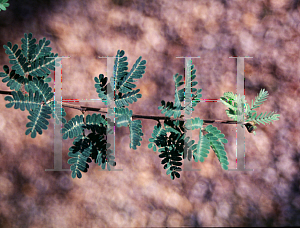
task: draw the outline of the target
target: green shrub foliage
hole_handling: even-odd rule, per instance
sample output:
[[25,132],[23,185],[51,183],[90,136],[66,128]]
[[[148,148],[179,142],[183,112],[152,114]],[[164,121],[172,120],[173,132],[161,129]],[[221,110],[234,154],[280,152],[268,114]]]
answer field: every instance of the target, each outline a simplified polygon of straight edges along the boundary
[[[57,124],[61,121],[65,125],[61,130],[63,139],[74,139],[73,146],[69,148],[69,162],[73,178],[82,178],[82,173],[87,171],[92,160],[103,169],[111,170],[111,166],[116,166],[115,158],[109,144],[107,142],[107,134],[113,134],[112,130],[108,128],[108,124],[114,124],[110,119],[101,114],[83,115],[77,115],[67,122],[65,118],[66,114],[63,108],[57,113],[58,104],[51,100],[54,94],[48,84],[52,79],[47,77],[51,74],[50,70],[55,70],[55,58],[58,54],[51,53],[50,41],[44,38],[37,44],[31,33],[22,38],[21,50],[17,44],[13,45],[9,42],[3,46],[12,66],[10,71],[7,65],[3,66],[4,72],[0,72],[3,81],[12,90],[12,97],[7,95],[4,99],[9,102],[5,107],[18,109],[29,112],[26,135],[30,133],[32,138],[36,138],[36,132],[43,134],[42,129],[47,130],[51,113]],[[211,125],[203,127],[203,120],[198,117],[189,119],[185,122],[176,118],[180,117],[183,109],[189,115],[200,101],[202,89],[192,88],[197,85],[194,65],[191,65],[191,78],[187,78],[187,89],[191,90],[192,102],[185,107],[180,104],[185,98],[185,88],[179,89],[184,83],[182,75],[175,74],[173,78],[175,85],[175,104],[169,101],[166,103],[163,99],[158,109],[168,118],[164,118],[164,127],[159,120],[149,140],[148,148],[158,152],[164,169],[171,179],[179,178],[183,159],[205,162],[204,158],[208,156],[210,148],[216,155],[223,169],[228,170],[228,160],[224,145],[228,142],[220,130]],[[130,142],[129,147],[136,150],[141,144],[143,134],[141,120],[132,120],[132,111],[125,107],[142,97],[138,89],[134,90],[136,79],[142,78],[146,67],[146,61],[139,57],[129,72],[127,59],[123,50],[118,50],[114,64],[113,76],[115,80],[110,81],[102,74],[94,78],[96,92],[103,102],[114,99],[116,107],[108,110],[108,114],[116,117],[116,127],[129,127],[130,133]],[[224,105],[229,108],[226,112],[229,118],[237,121],[238,117],[243,114],[238,111],[238,104],[245,108],[245,116],[248,122],[246,126],[250,133],[257,126],[253,124],[268,123],[277,120],[280,115],[271,113],[257,116],[256,109],[265,101],[268,95],[267,91],[261,90],[251,107],[246,102],[245,98],[228,91],[220,98]],[[199,129],[199,139],[198,143],[185,136],[186,130],[196,130]],[[115,92],[115,96],[108,99],[108,86]],[[24,95],[22,91],[23,86],[28,93]],[[85,130],[92,131],[86,137]]]

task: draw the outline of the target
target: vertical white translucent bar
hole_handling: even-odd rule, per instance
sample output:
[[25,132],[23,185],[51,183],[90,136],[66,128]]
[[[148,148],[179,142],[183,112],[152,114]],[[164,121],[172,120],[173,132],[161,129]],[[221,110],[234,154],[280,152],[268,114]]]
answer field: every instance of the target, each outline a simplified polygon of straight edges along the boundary
[[[107,57],[107,75],[108,81],[112,87],[108,85],[107,88],[107,109],[108,107],[107,114],[107,133],[106,131],[107,137],[107,150],[109,149],[113,151],[113,156],[115,156],[115,118],[114,114],[115,102],[114,97],[115,90],[115,86],[114,84],[116,79],[113,72],[114,72],[114,63],[115,57]],[[110,166],[112,172],[113,171],[123,171],[123,169],[115,169],[114,166]],[[113,111],[111,115],[109,112],[109,109]],[[113,134],[109,134],[108,132],[113,132]],[[108,147],[108,142],[110,145],[110,147]]]
[[[61,116],[62,106],[62,59],[60,58],[71,58],[69,57],[46,57],[49,58],[55,58],[55,62],[54,83],[54,90],[55,88],[54,97],[54,102],[57,101],[61,102],[59,103],[55,106],[54,105],[55,115],[56,117]],[[57,124],[55,118],[54,120],[54,169],[45,169],[45,171],[72,171],[69,169],[62,169],[62,133],[60,132],[62,128],[62,123],[60,120]]]
[[[245,129],[239,124],[237,124],[237,148],[236,155],[237,169],[228,169],[228,171],[255,171],[252,169],[245,169],[245,135],[244,137]],[[244,80],[244,58],[250,58],[248,57],[235,57],[233,58],[237,58],[237,95],[241,94],[240,95],[240,96],[245,95],[244,88],[245,87]],[[238,111],[242,113],[239,115],[237,121],[240,122],[244,122],[244,104],[240,103],[238,105]]]
[[[189,105],[191,105],[191,109],[192,108],[191,89],[191,68],[192,62],[191,57],[186,57],[185,60],[185,92],[184,105],[185,107]],[[184,171],[200,171],[200,169],[193,169],[192,166],[193,159],[193,155],[192,154],[191,159],[189,162],[188,157],[188,153],[187,146],[188,146],[186,142],[184,142],[184,153],[187,155],[185,159],[184,160]],[[185,127],[185,138],[189,137],[189,141],[193,140],[192,139],[192,130],[187,130]],[[185,122],[190,119],[192,118],[192,111],[188,113],[185,109],[184,118]]]

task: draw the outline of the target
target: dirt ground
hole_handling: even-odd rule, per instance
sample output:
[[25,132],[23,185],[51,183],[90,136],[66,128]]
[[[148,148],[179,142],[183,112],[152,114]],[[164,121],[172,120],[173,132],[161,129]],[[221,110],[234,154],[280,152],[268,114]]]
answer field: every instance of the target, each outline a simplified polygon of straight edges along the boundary
[[[231,226],[300,226],[300,218],[299,130],[300,62],[299,58],[300,26],[300,0],[246,0],[242,1],[216,0],[160,0],[156,1],[122,0],[9,0],[10,7],[0,13],[0,46],[6,45],[8,41],[21,46],[21,37],[31,32],[36,39],[46,38],[51,41],[52,52],[71,57],[63,60],[63,99],[98,99],[93,79],[102,73],[106,76],[106,60],[97,57],[115,56],[118,50],[124,50],[129,62],[129,71],[139,56],[147,60],[146,74],[134,84],[141,90],[142,98],[128,107],[134,114],[163,116],[157,108],[162,100],[174,102],[174,88],[173,74],[184,74],[184,60],[176,56],[201,56],[193,60],[196,70],[197,89],[202,88],[202,99],[218,99],[226,92],[236,92],[236,61],[229,56],[249,56],[254,58],[245,60],[245,96],[249,104],[263,87],[269,92],[269,97],[257,112],[274,111],[281,115],[279,120],[269,125],[258,125],[255,136],[245,131],[245,164],[247,169],[255,169],[251,172],[236,172],[224,171],[212,149],[204,163],[193,163],[193,168],[202,171],[182,172],[179,179],[172,180],[166,173],[157,152],[147,148],[149,140],[157,121],[142,119],[143,140],[137,150],[129,149],[129,128],[116,128],[116,168],[124,170],[117,172],[100,171],[100,167],[93,163],[81,179],[71,179],[71,171],[50,172],[44,170],[53,168],[54,126],[52,117],[48,129],[34,139],[25,135],[28,112],[5,107],[4,94],[0,99],[0,227],[31,227],[136,227]],[[225,113],[226,107],[220,103],[203,102],[197,105],[192,117],[199,117],[203,119],[229,119]],[[229,139],[225,147],[229,160],[229,169],[235,168],[236,154],[236,125],[214,124]],[[67,152],[73,140],[63,140],[63,169],[69,169]],[[10,65],[4,47],[0,52],[0,66]],[[82,113],[78,110],[66,108],[67,120]],[[94,107],[105,107],[104,103],[100,102],[82,102],[79,104]],[[193,139],[198,141],[199,130],[193,130]],[[11,90],[0,82],[0,90]]]

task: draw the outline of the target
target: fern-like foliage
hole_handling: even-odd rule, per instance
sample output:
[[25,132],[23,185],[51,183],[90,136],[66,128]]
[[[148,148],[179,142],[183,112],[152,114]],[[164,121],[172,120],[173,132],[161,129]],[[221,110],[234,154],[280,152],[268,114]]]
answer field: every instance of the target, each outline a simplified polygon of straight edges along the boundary
[[185,125],[186,128],[190,130],[201,129],[203,125],[203,120],[201,120],[201,119],[197,117],[198,118],[188,119]]
[[108,87],[107,83],[108,79],[106,76],[105,78],[103,74],[100,74],[98,79],[96,76],[94,79],[95,83],[96,82],[94,86],[95,86],[96,90],[97,94],[98,92],[98,97],[102,99],[102,102],[107,102],[107,85]]
[[39,78],[45,79],[45,82],[50,82],[52,78],[46,78],[51,72],[47,69],[54,70],[55,68],[55,58],[58,54],[51,53],[51,47],[48,47],[51,42],[44,37],[42,40],[40,40],[38,45],[35,44],[36,38],[32,39],[32,33],[28,34],[24,33],[25,39],[23,37],[21,40],[23,44],[21,45],[22,49],[18,49],[17,43],[12,46],[12,42],[8,42],[7,45],[3,45],[4,49],[6,49],[5,53],[9,55],[10,64],[13,64],[12,70],[15,70],[15,73],[21,76],[25,76],[26,73],[31,76],[35,76]]
[[37,78],[33,78],[33,80],[29,82],[29,83],[25,85],[25,89],[28,93],[31,89],[34,93],[35,92],[37,91],[42,97],[42,101],[46,103],[49,100],[54,96],[54,94],[52,91],[51,93],[52,89],[53,88],[49,87],[48,83],[44,83],[44,81],[42,80],[38,80]]
[[[196,77],[196,69],[194,69],[194,65],[191,65],[191,78],[186,78],[186,86],[180,90],[179,90],[178,94],[179,100],[180,102],[184,101],[185,95],[185,89],[191,91],[192,100],[193,102],[192,103],[187,105],[184,109],[186,114],[188,114],[189,115],[191,111],[194,111],[194,107],[201,101],[199,100],[202,96],[201,93],[202,89],[198,89],[198,91],[196,88],[192,88],[198,84],[198,82],[197,81],[193,81]],[[179,75],[177,74],[173,76],[173,78],[175,82],[175,88],[177,88],[185,83],[182,81],[181,83],[182,77],[182,75]],[[192,108],[191,106],[192,104]]]
[[[192,156],[196,162],[199,161],[203,162],[205,157],[207,157],[210,148],[212,148],[216,154],[220,162],[223,169],[227,170],[228,161],[223,143],[227,143],[227,141],[217,128],[211,128],[212,126],[202,129],[203,124],[203,120],[197,117],[197,118],[187,120],[185,124],[183,121],[166,119],[165,122],[165,130],[161,127],[160,123],[155,127],[152,136],[149,140],[148,148],[153,148],[156,152],[156,146],[161,147],[159,151],[163,152],[160,157],[164,158],[162,163],[166,164],[164,168],[168,169],[167,174],[171,174],[171,178],[180,177],[179,171],[181,171],[179,159],[186,159],[191,160]],[[192,64],[191,69],[191,80],[187,79],[187,89],[191,91],[192,100],[197,99],[195,103],[189,104],[185,107],[181,106],[180,102],[184,101],[185,92],[185,88],[178,91],[177,88],[185,83],[181,81],[183,76],[177,74],[173,76],[175,83],[175,106],[172,101],[166,104],[164,100],[161,101],[162,106],[158,107],[162,114],[170,118],[170,117],[174,116],[175,119],[179,117],[181,110],[185,110],[188,115],[200,101],[202,88],[197,91],[193,86],[197,85],[197,82],[191,82],[196,78],[194,67]],[[196,142],[188,137],[185,138],[185,129],[190,130],[200,129],[198,145],[193,143]],[[229,101],[236,99],[239,103],[235,104],[229,103],[228,105],[233,111],[236,116],[238,112],[236,105],[240,103],[244,104],[245,102],[243,97],[235,97],[231,94],[228,93],[226,99],[230,97]],[[209,132],[207,133],[209,134],[203,135],[202,130]],[[171,132],[169,137],[166,136],[166,132]]]
[[[105,154],[104,152],[99,152],[97,157],[96,159],[96,163],[100,166],[101,164],[101,168],[104,170],[106,166],[108,170],[108,171],[112,171],[111,170],[110,166],[116,166],[116,162],[114,161],[115,157],[111,154],[113,154],[113,151],[111,150],[107,150]],[[110,145],[109,143],[108,145]]]
[[[183,170],[179,167],[183,164],[180,161],[182,160],[183,143],[184,133],[180,132],[180,127],[176,126],[175,124],[170,122],[170,120],[165,120],[164,124],[166,129],[161,129],[160,123],[156,126],[156,130],[154,134],[152,134],[156,139],[153,138],[149,140],[154,142],[157,146],[162,148],[158,149],[158,152],[162,152],[158,156],[163,159],[161,163],[167,171],[167,175],[171,175],[170,176],[173,181],[175,177],[180,178],[180,171]],[[168,138],[166,132],[171,132]],[[152,145],[149,143],[148,147]],[[185,155],[183,155],[183,158],[185,158]]]
[[260,113],[260,115],[258,116],[256,116],[256,111],[248,120],[248,121],[252,121],[257,124],[260,124],[261,123],[265,125],[265,123],[269,123],[269,125],[273,121],[280,120],[277,118],[281,115],[279,114],[274,114],[274,112],[270,112],[268,115],[266,111],[263,116],[260,116],[264,113]]
[[[162,106],[159,106],[158,109],[163,111],[160,112],[163,114],[165,114],[165,116],[170,117],[174,116],[174,118],[176,118],[180,117],[181,113],[181,110],[183,110],[183,107],[180,105],[179,107],[173,104],[173,102],[167,102],[167,104],[166,105],[164,100],[161,101]],[[176,90],[175,94],[177,92]]]
[[95,160],[95,163],[99,165],[104,170],[106,166],[109,172],[111,170],[110,166],[116,166],[116,162],[114,161],[115,157],[111,154],[114,152],[110,149],[106,149],[111,146],[108,142],[107,144],[106,135],[106,128],[102,126],[100,127],[96,124],[93,126],[98,126],[99,128],[95,129],[91,128],[93,132],[88,135],[88,137],[91,141],[92,145],[92,153],[91,157]]
[[259,107],[263,102],[267,100],[268,94],[267,90],[266,92],[265,89],[262,89],[257,97],[255,99],[254,104],[253,106],[253,101],[252,99],[251,110]]
[[196,94],[192,94],[192,98],[193,96],[191,104],[189,104],[186,106],[185,107],[185,113],[189,115],[191,111],[195,111],[194,110],[193,106],[194,108],[200,101],[201,96],[202,98],[201,90],[202,92],[202,89],[198,89]]
[[[110,172],[112,166],[116,165],[112,150],[108,149],[111,145],[107,143],[107,134],[113,134],[112,130],[107,128],[109,124],[115,124],[103,115],[87,115],[85,122],[84,115],[76,116],[67,122],[65,118],[66,114],[63,108],[59,108],[56,102],[50,100],[53,96],[52,89],[47,84],[50,80],[46,78],[50,73],[49,69],[54,70],[55,60],[45,60],[45,57],[56,57],[48,46],[50,42],[45,38],[37,44],[31,33],[27,36],[25,32],[25,39],[22,38],[22,50],[18,49],[18,45],[13,45],[9,42],[4,47],[10,59],[10,64],[14,64],[10,73],[8,65],[3,66],[4,72],[0,73],[4,83],[13,90],[12,97],[8,96],[4,99],[10,102],[5,107],[25,110],[25,107],[29,112],[26,135],[30,133],[32,138],[36,138],[36,132],[42,135],[42,129],[47,129],[48,122],[51,112],[56,123],[63,122],[64,126],[61,131],[64,139],[75,137],[74,146],[70,147],[68,154],[71,158],[67,161],[71,166],[72,178],[82,178],[82,172],[87,172],[89,164],[93,159],[103,169],[107,168]],[[180,178],[181,160],[187,158],[203,162],[211,147],[220,161],[221,166],[224,170],[228,169],[228,159],[223,144],[228,142],[220,130],[210,125],[203,129],[203,121],[199,117],[185,121],[164,119],[164,129],[159,122],[154,128],[148,148],[154,150],[158,147],[159,156],[163,165],[171,179]],[[137,86],[131,83],[143,76],[146,62],[139,57],[130,72],[126,72],[128,63],[123,51],[118,51],[114,67],[114,78],[109,84],[103,74],[94,78],[96,91],[99,97],[104,101],[115,99],[116,106],[113,110],[109,109],[108,113],[113,114],[116,118],[117,127],[129,127],[130,133],[130,148],[136,150],[142,140],[142,126],[140,120],[132,120],[132,111],[125,107],[141,98],[140,90],[131,90]],[[238,106],[245,107],[245,113],[249,121],[256,123],[269,123],[280,116],[272,113],[256,116],[255,108],[259,107],[269,94],[262,90],[250,107],[246,102],[245,98],[228,92],[220,99],[230,109],[225,113],[234,120],[243,113],[238,112]],[[184,107],[179,103],[184,101],[185,89],[177,90],[183,84],[181,75],[176,74],[173,78],[175,82],[175,105],[171,102],[162,101],[162,106],[157,107],[168,117],[178,118],[182,109],[189,114],[200,100]],[[191,88],[198,83],[193,81],[196,76],[193,64],[191,70],[191,78],[187,78],[187,89],[197,93],[192,95],[192,100],[202,98],[201,89]],[[200,129],[198,145],[193,140],[185,136],[184,131]],[[24,95],[20,90],[23,85],[28,94]],[[106,92],[109,87],[114,91],[113,95]],[[85,137],[85,129],[93,131]],[[246,125],[249,130],[252,125]],[[205,136],[202,131],[208,132]],[[168,131],[171,135],[167,136]]]
[[51,117],[47,114],[51,114],[51,108],[47,106],[39,106],[39,107],[33,110],[34,111],[29,111],[30,115],[27,118],[32,121],[26,124],[26,126],[28,128],[25,133],[25,135],[28,135],[31,131],[31,137],[34,138],[36,137],[36,132],[38,132],[41,136],[42,132],[42,129],[47,130],[48,127],[46,126],[50,123],[45,119],[50,119]]
[[140,146],[140,141],[142,141],[142,137],[141,136],[145,135],[142,133],[142,129],[141,120],[133,120],[135,121],[131,121],[130,124],[129,128],[130,130],[130,148],[133,148],[134,150],[138,149],[136,147],[137,145]]
[[[154,151],[156,151],[155,143],[157,147],[161,147],[158,151],[162,153],[158,156],[163,159],[161,163],[164,164],[164,169],[167,169],[167,174],[170,174],[173,181],[175,177],[179,178],[181,169],[180,166],[182,165],[181,160],[187,158],[190,160],[193,158],[197,163],[199,161],[204,162],[204,158],[208,156],[209,150],[211,147],[216,154],[221,164],[221,166],[224,170],[228,169],[227,165],[229,164],[226,153],[224,149],[223,143],[229,142],[224,138],[224,134],[220,134],[220,131],[210,125],[205,130],[209,133],[205,135],[200,131],[198,144],[193,144],[196,142],[188,137],[185,138],[185,135],[182,131],[185,126],[189,130],[202,129],[203,124],[203,120],[197,117],[198,118],[187,120],[186,125],[180,122],[178,127],[175,123],[177,121],[165,120],[165,130],[161,127],[160,123],[154,127],[153,138],[149,138],[150,144],[149,142],[148,148],[153,148]],[[171,132],[168,138],[166,132]]]
[[11,70],[13,71],[9,72],[9,67],[6,65],[3,66],[4,72],[0,72],[0,77],[3,77],[2,82],[4,83],[8,82],[6,86],[10,88],[12,90],[18,91],[20,90],[22,85],[25,84],[25,80],[28,79],[23,76],[19,76],[21,75],[15,73],[15,70]]
[[107,126],[107,122],[104,115],[98,114],[98,115],[94,113],[93,115],[87,115],[86,118],[85,128],[86,128],[93,131],[99,131],[97,132],[101,133],[103,132],[99,129],[102,128],[100,127]]
[[[111,154],[114,152],[110,149],[107,149],[111,146],[108,142],[107,144],[106,135],[106,128],[104,127],[104,123],[102,119],[103,124],[99,125],[99,120],[96,124],[92,125],[91,124],[87,125],[87,129],[88,129],[92,130],[92,134],[91,132],[87,137],[91,140],[92,148],[92,153],[91,157],[95,160],[95,163],[99,165],[104,170],[106,166],[109,172],[111,170],[110,166],[116,166],[116,162],[114,161],[115,157]],[[100,116],[99,114],[98,117]],[[100,118],[99,119],[101,122]]]
[[241,103],[241,105],[243,108],[247,101],[245,100],[245,96],[238,96],[234,94],[231,92],[226,92],[223,97],[220,98],[222,103],[230,109],[226,110],[226,115],[227,113],[228,117],[236,121],[237,121],[238,116],[242,114],[238,109],[238,104]]
[[174,144],[173,145],[159,149],[160,154],[159,157],[164,159],[161,162],[161,164],[165,164],[163,168],[167,170],[166,174],[171,176],[171,179],[173,180],[176,178],[174,177],[180,178],[180,173],[178,172],[183,170],[178,166],[181,166],[183,164],[180,162],[182,159],[181,155],[179,152],[176,148]]
[[24,96],[22,92],[20,91],[17,92],[13,91],[12,92],[12,96],[14,97],[8,96],[7,96],[4,98],[5,100],[11,102],[5,105],[7,108],[11,108],[13,105],[15,109],[21,108],[21,111],[25,111],[25,107],[28,111],[36,110],[35,109],[41,106],[41,102],[43,99],[42,95],[40,95],[36,90],[34,98],[33,96],[33,92],[31,91],[29,92],[29,96]]
[[32,34],[30,32],[27,36],[26,32],[25,35],[24,33],[25,39],[23,38],[21,38],[22,46],[21,44],[22,49],[21,51],[23,55],[27,60],[29,62],[31,62],[33,53],[34,53],[36,48],[36,43],[35,45],[36,39],[34,38],[32,38]]
[[[47,129],[48,121],[48,114],[52,113],[53,118],[55,118],[57,123],[60,121],[67,122],[63,117],[67,114],[61,108],[61,115],[56,116],[54,102],[48,102],[53,96],[52,89],[48,84],[51,80],[51,78],[46,78],[51,72],[47,69],[55,70],[55,59],[50,57],[57,57],[58,54],[51,53],[51,48],[49,47],[50,41],[44,38],[35,45],[36,39],[32,37],[32,33],[26,34],[26,32],[21,40],[22,42],[21,49],[18,49],[18,45],[8,42],[7,45],[3,45],[4,49],[10,60],[9,63],[13,65],[11,72],[6,64],[3,67],[4,72],[0,72],[0,77],[3,77],[2,82],[7,83],[7,87],[16,91],[12,91],[13,98],[9,96],[5,96],[5,100],[11,102],[5,105],[8,108],[14,106],[15,109],[19,108],[23,111],[27,109],[31,115],[27,117],[33,122],[26,123],[28,128],[25,133],[27,136],[31,131],[31,137],[35,137],[37,132],[42,135],[42,129]],[[28,94],[24,94],[20,91],[24,87]]]
[[195,162],[202,161],[200,162],[204,162],[204,158],[208,156],[209,151],[210,147],[210,142],[207,138],[207,137],[203,135],[202,131],[200,131],[199,136],[199,141],[197,145],[196,151],[194,151],[193,155]]
[[[224,137],[226,136],[223,134],[221,134],[221,131],[211,125],[208,125],[204,130],[208,132],[209,133],[205,135],[204,136],[200,130],[199,137],[199,141],[197,145],[193,145],[192,150],[194,150],[193,154],[195,162],[199,161],[203,162],[205,157],[208,155],[210,147],[213,149],[217,156],[220,162],[223,169],[226,170],[228,169],[228,160],[224,147],[223,143],[227,143],[228,142]],[[195,119],[191,119],[187,120],[187,122],[185,126],[190,130],[197,129],[202,129],[203,124],[203,120],[199,119],[201,118],[196,117]]]
[[91,146],[90,141],[87,137],[80,135],[73,141],[74,146],[70,147],[69,150],[68,156],[71,157],[68,161],[68,164],[71,164],[72,178],[76,177],[81,178],[82,176],[81,172],[87,172],[89,166],[88,162],[89,163],[92,161],[90,157],[92,150],[92,144]]
[[259,107],[263,102],[267,100],[268,92],[264,90],[266,89],[261,89],[260,93],[258,95],[255,99],[254,104],[252,99],[251,109],[250,107],[246,100],[244,96],[236,96],[238,95],[231,93],[233,92],[225,92],[223,96],[223,97],[220,98],[222,103],[227,107],[229,108],[226,112],[229,118],[233,119],[233,120],[237,121],[238,117],[238,116],[242,114],[237,109],[239,102],[245,108],[244,113],[247,124],[246,125],[247,129],[251,134],[252,130],[253,132],[255,136],[255,131],[253,131],[253,129],[257,129],[256,128],[255,124],[259,124],[272,123],[272,121],[276,121],[280,115],[281,114],[274,114],[274,112],[270,112],[268,115],[267,112],[262,116],[263,113],[257,116],[257,113],[255,109]]
[[178,75],[178,73],[173,76],[173,79],[175,83],[175,104],[174,106],[173,102],[167,102],[167,103],[163,100],[162,99],[161,103],[163,105],[158,107],[159,110],[163,110],[161,112],[163,115],[165,112],[165,116],[170,117],[174,116],[175,119],[181,116],[181,110],[185,110],[185,114],[190,114],[191,111],[194,111],[194,107],[201,101],[199,100],[202,96],[201,93],[202,89],[200,89],[192,88],[193,87],[199,83],[197,82],[193,82],[196,76],[195,74],[196,70],[194,69],[194,65],[192,65],[191,68],[191,77],[189,80],[187,77],[187,84],[186,89],[191,90],[192,102],[184,107],[183,106],[182,107],[180,102],[184,101],[185,95],[185,88],[182,88],[182,89],[178,91],[178,87],[182,86],[185,83],[182,81],[182,75]]
[[[106,135],[107,127],[106,129],[107,123],[104,115],[95,114],[91,115],[87,115],[85,124],[81,121],[84,116],[77,116],[73,119],[68,122],[69,125],[65,124],[65,129],[68,128],[65,132],[65,130],[62,131],[72,136],[77,135],[73,143],[75,146],[70,147],[68,155],[72,158],[68,160],[68,164],[72,164],[70,168],[72,172],[72,177],[75,178],[76,176],[81,179],[82,175],[81,172],[87,172],[89,167],[89,163],[94,160],[96,164],[101,165],[102,169],[105,169],[106,166],[109,171],[111,170],[110,166],[116,166],[115,157],[111,154],[113,153],[110,149],[106,149],[111,146],[107,142]],[[91,130],[92,132],[86,136],[84,134],[84,129]],[[74,126],[74,122],[79,122],[79,124]],[[113,133],[111,130],[107,132],[111,134]],[[71,129],[67,127],[72,126]]]
[[[118,50],[115,61],[113,74],[116,81],[116,88],[118,91],[120,87],[127,74],[128,67],[127,57],[123,55],[126,53],[122,50]],[[135,88],[134,84],[133,86],[132,84],[133,88]]]
[[141,90],[139,89],[136,90],[131,92],[128,92],[128,93],[124,95],[119,97],[120,96],[116,95],[116,99],[115,103],[117,107],[121,107],[130,105],[128,103],[132,104],[132,103],[137,101],[137,98],[141,98],[142,96],[143,95],[137,93]]
[[136,87],[136,85],[131,83],[131,82],[135,82],[137,81],[133,79],[138,79],[143,77],[144,71],[146,67],[145,64],[146,64],[146,60],[141,60],[141,55],[137,60],[136,62],[133,66],[130,72],[126,73],[128,63],[126,62],[127,58],[127,57],[124,56],[124,51],[122,50],[117,52],[114,68],[114,75],[116,79],[116,88],[119,92],[119,95],[116,96],[115,104],[118,107],[128,106],[129,104],[128,103],[132,104],[132,103],[137,101],[137,98],[141,98],[142,96],[143,95],[137,93],[141,90],[138,89],[133,91],[131,90]]
[[228,142],[227,139],[223,138],[226,136],[223,134],[221,134],[221,131],[211,125],[208,125],[205,129],[205,131],[210,132],[204,136],[209,139],[211,147],[214,151],[218,158],[221,165],[224,170],[228,170],[228,164],[229,164],[228,160],[224,147],[223,143],[227,143]]
[[[135,82],[137,81],[133,79],[137,79],[142,78],[145,71],[146,65],[145,67],[146,61],[147,60],[140,60],[142,59],[141,55],[137,60],[135,64],[133,66],[130,72],[126,74],[121,74],[117,76],[117,90],[118,88],[119,92],[124,93],[131,92],[132,88],[134,88],[137,86],[136,85],[131,83],[131,82]],[[125,69],[128,68],[123,66],[116,60],[118,63],[118,71],[122,66],[124,70]],[[123,56],[123,53],[121,51],[120,56]],[[120,63],[124,64],[127,62],[122,62]]]
[[[114,110],[110,109],[108,111],[109,114],[113,114],[115,115],[117,127],[125,126],[126,127],[130,124],[132,115],[132,110],[130,110],[127,108],[114,108]],[[115,114],[114,112],[115,110]]]
[[26,63],[26,59],[23,55],[21,50],[19,48],[18,50],[18,45],[16,43],[13,47],[11,42],[8,42],[7,45],[8,46],[4,45],[2,46],[6,49],[5,53],[9,55],[9,59],[12,59],[8,62],[11,64],[15,64],[12,66],[12,70],[15,70],[17,75],[18,74],[22,76],[23,76],[26,74],[24,73],[28,71],[28,63]]
[[[198,144],[191,146],[192,145],[194,140],[192,140],[188,147],[190,147],[193,152],[193,157],[196,162],[198,162],[198,160],[202,162],[204,162],[204,158],[207,157],[208,153],[209,153],[210,145],[209,141],[206,136],[203,136],[203,134],[201,130],[203,125],[203,119],[202,121],[199,117],[195,117],[197,118],[187,120],[186,124],[185,122],[185,127],[189,130],[201,129],[200,130],[199,136],[199,140]],[[186,144],[188,141],[189,137],[187,137]]]
[[[115,87],[115,82],[112,80],[109,84],[106,77],[102,74],[94,78],[96,91],[103,102],[107,102],[108,97],[107,91],[110,86],[114,91],[119,88],[119,92],[115,96],[115,102],[116,106],[113,110],[109,109],[107,113],[113,114],[116,119],[117,127],[125,126],[129,126],[130,132],[130,148],[137,149],[136,146],[140,146],[140,142],[143,135],[141,121],[139,120],[132,121],[132,110],[123,107],[137,101],[141,96],[141,94],[137,94],[140,90],[131,91],[136,85],[129,83],[134,82],[133,78],[141,78],[144,71],[146,62],[145,60],[141,61],[141,56],[137,61],[129,73],[126,72],[128,63],[126,61],[128,57],[124,57],[124,51],[118,51],[115,62],[114,69],[114,75],[117,87]],[[76,176],[81,179],[81,175],[80,171],[86,172],[88,167],[87,163],[91,157],[96,163],[104,169],[111,170],[110,166],[115,166],[116,162],[114,161],[115,157],[111,154],[114,152],[106,148],[111,145],[106,143],[106,134],[113,134],[110,128],[106,133],[109,120],[105,118],[105,116],[93,114],[92,116],[87,115],[85,124],[83,115],[76,116],[66,123],[61,131],[64,139],[77,137],[77,139],[81,139],[84,137],[87,142],[86,147],[77,149],[75,155],[73,152],[68,155],[73,156],[71,170],[73,171],[72,176],[74,179]],[[84,136],[84,128],[93,131],[88,136]]]
[[9,5],[10,4],[6,2],[8,2],[8,0],[0,0],[0,11],[3,10],[4,12]]
[[158,146],[158,148],[166,146],[167,138],[167,133],[165,129],[161,127],[160,121],[158,124],[154,126],[154,129],[152,135],[153,138],[149,138],[150,144],[149,142],[148,147],[150,150],[153,146],[153,151],[156,152],[156,146]]
[[34,138],[36,137],[36,131],[40,134],[42,134],[42,129],[46,130],[49,123],[46,119],[50,119],[51,117],[47,115],[52,113],[51,108],[47,106],[42,106],[41,103],[43,100],[44,96],[37,91],[35,91],[35,95],[33,98],[33,94],[32,90],[29,90],[29,94],[28,96],[24,96],[21,91],[16,92],[12,90],[12,96],[14,97],[8,96],[5,97],[5,100],[11,102],[7,104],[6,105],[7,108],[11,108],[13,105],[15,109],[21,108],[20,109],[24,112],[25,108],[29,111],[30,115],[27,118],[32,121],[28,123],[25,126],[30,128],[26,130],[25,134],[28,135],[31,131],[31,137]]
[[[126,53],[122,50],[118,50],[115,61],[113,75],[114,73],[114,78],[108,84],[106,79],[103,74],[100,74],[98,79],[95,76],[94,81],[96,82],[95,87],[99,97],[106,102],[108,98],[107,90],[108,86],[114,90],[115,103],[117,107],[112,110],[108,109],[110,114],[114,114],[117,119],[117,127],[125,126],[129,126],[130,132],[130,148],[136,149],[136,145],[140,146],[141,136],[143,135],[141,127],[140,120],[132,121],[132,111],[124,108],[124,107],[137,101],[137,98],[141,98],[143,96],[137,93],[141,90],[131,90],[137,86],[131,83],[137,79],[141,78],[145,72],[146,65],[146,60],[141,60],[141,55],[133,66],[130,72],[127,72],[128,68],[127,57],[123,55]],[[113,99],[112,97],[108,99]]]
[[75,137],[77,137],[82,134],[84,129],[83,126],[85,126],[84,120],[83,119],[83,115],[78,116],[77,114],[75,117],[74,117],[66,123],[62,129],[61,128],[61,133],[64,134],[63,137],[63,139],[67,139],[68,137],[71,139]]

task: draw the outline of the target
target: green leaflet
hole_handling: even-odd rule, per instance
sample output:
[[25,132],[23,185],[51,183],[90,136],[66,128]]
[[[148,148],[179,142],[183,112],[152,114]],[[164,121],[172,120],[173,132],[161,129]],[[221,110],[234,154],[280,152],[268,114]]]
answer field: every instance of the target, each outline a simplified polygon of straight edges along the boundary
[[3,10],[4,12],[9,5],[10,4],[6,2],[8,2],[8,0],[0,0],[0,11]]

